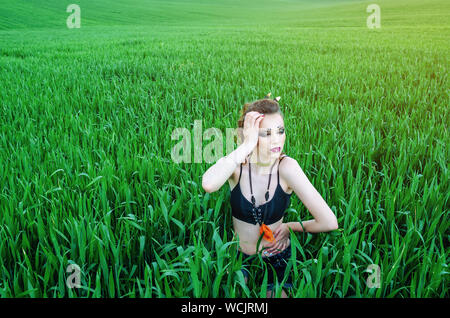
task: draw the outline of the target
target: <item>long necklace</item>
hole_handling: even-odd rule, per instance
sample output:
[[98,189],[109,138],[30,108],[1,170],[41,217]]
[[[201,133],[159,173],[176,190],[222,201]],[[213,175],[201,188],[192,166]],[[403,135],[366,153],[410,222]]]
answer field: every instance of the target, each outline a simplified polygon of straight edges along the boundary
[[264,216],[262,218],[261,213],[261,208],[255,206],[255,199],[253,195],[251,177],[251,165],[249,162],[249,176],[251,195],[252,209],[252,213],[255,220],[260,226],[260,234],[264,233],[264,238],[269,241],[272,242],[274,241],[273,233],[272,232],[264,223],[267,213],[267,204],[269,197],[269,191],[271,178],[272,174],[272,170],[276,162],[277,161],[275,161],[271,168],[269,178],[266,194],[265,192],[265,199],[266,199]]

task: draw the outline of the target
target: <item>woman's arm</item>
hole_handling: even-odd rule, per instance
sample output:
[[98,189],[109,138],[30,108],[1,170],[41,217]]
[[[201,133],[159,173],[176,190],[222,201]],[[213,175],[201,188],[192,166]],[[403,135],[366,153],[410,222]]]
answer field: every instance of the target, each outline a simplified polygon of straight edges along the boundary
[[244,119],[243,130],[241,138],[243,141],[241,145],[227,156],[220,159],[205,172],[202,178],[202,186],[205,191],[210,193],[216,191],[221,188],[224,183],[229,179],[238,165],[244,161],[246,157],[250,154],[257,145],[259,132],[260,123],[264,116],[265,115],[253,111],[246,114]]
[[220,189],[225,182],[229,179],[238,165],[245,160],[246,157],[252,152],[253,148],[247,143],[243,143],[236,149],[227,156],[221,158],[203,174],[202,179],[202,186],[205,191],[209,193],[214,192]]
[[[296,194],[301,200],[314,218],[315,219],[302,222],[305,231],[314,233],[321,232],[326,232],[338,229],[337,219],[333,212],[321,196],[308,179],[295,159],[288,157],[282,162],[286,161],[283,165],[283,169],[280,164],[280,173],[287,182],[290,188],[292,188]],[[294,231],[303,231],[300,222],[290,222],[286,224]]]

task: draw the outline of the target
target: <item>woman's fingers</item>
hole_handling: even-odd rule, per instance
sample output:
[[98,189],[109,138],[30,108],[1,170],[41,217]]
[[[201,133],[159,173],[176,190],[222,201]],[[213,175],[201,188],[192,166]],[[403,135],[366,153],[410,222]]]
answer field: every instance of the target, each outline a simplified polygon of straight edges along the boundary
[[279,227],[273,232],[274,234],[275,239],[278,239],[279,231]]
[[247,129],[250,125],[251,111],[249,114],[248,112],[245,116],[244,123],[244,127],[242,128]]
[[280,245],[277,251],[280,252],[284,249],[285,245],[285,244],[284,240],[281,244],[280,242]]
[[277,242],[266,250],[268,254],[269,253],[273,253],[272,254],[277,252],[277,250],[281,248],[281,245],[279,241],[277,241]]
[[271,247],[267,249],[267,254],[273,253],[271,254],[276,254],[284,250],[288,245],[288,241],[286,240],[277,240],[277,243],[272,246],[269,246]]
[[265,254],[272,252],[273,248],[277,245],[275,244],[278,244],[278,242],[275,242],[270,245],[267,245],[265,250],[264,251]]
[[251,127],[259,127],[259,122],[261,118],[262,120],[262,114],[256,113],[256,111],[254,115],[253,113],[251,124]]
[[255,126],[259,129],[260,123],[264,118],[264,115],[260,115],[256,120],[255,122]]
[[[244,122],[244,126],[245,127],[254,127],[257,119],[258,118],[263,115],[263,114],[253,111],[246,114],[246,118]],[[247,122],[247,125],[245,125],[246,124]]]
[[243,133],[244,142],[248,142],[255,147],[258,141],[259,131],[260,122],[263,118],[263,114],[258,113],[253,111],[246,114],[244,122],[244,126]]
[[245,115],[244,124],[244,129],[250,127],[251,123],[251,119],[253,115],[251,114],[254,112],[250,112]]

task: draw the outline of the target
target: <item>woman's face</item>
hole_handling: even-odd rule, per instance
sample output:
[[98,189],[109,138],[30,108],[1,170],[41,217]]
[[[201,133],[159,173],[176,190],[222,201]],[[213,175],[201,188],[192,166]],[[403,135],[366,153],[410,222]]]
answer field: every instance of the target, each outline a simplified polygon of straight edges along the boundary
[[278,158],[283,150],[284,145],[286,137],[284,126],[284,122],[282,117],[278,112],[273,114],[266,114],[264,118],[260,123],[258,143],[258,161],[265,163],[269,163]]

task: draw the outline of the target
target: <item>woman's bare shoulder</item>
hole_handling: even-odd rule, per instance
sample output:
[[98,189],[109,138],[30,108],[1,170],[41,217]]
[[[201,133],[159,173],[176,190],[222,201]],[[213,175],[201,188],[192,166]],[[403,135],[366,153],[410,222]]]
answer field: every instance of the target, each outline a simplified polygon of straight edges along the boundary
[[282,159],[279,166],[280,172],[280,176],[283,176],[289,174],[290,170],[293,167],[298,165],[298,163],[296,159],[289,156],[285,155]]
[[297,161],[293,158],[287,155],[284,155],[279,158],[281,159],[280,166],[280,170],[282,166],[290,165],[285,163],[287,162],[291,162],[292,164],[293,160],[295,162]]
[[289,185],[286,179],[286,176],[290,174],[292,172],[292,168],[299,164],[298,163],[297,160],[289,156],[285,155],[286,156],[283,156],[279,166],[280,178],[284,181],[287,186],[287,193],[292,193],[293,190]]

